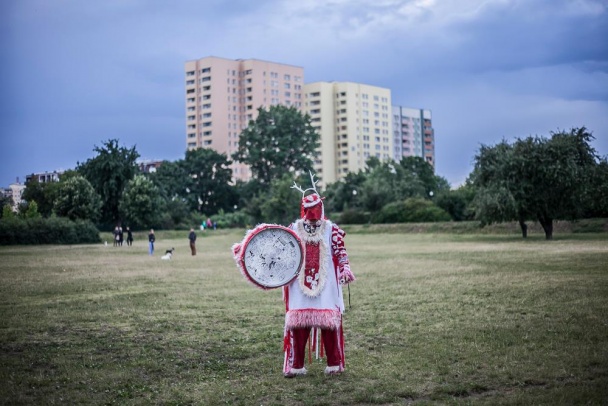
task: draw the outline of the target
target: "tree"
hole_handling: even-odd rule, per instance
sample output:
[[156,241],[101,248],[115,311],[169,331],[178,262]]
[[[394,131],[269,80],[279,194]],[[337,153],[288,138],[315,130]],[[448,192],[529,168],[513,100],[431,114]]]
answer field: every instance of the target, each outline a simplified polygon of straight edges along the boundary
[[585,200],[587,201],[586,208],[586,217],[608,217],[608,161],[604,158],[600,160],[598,165],[594,167],[590,176],[590,181],[587,196]]
[[101,211],[101,222],[107,225],[117,224],[120,218],[119,205],[124,189],[127,184],[139,171],[136,161],[140,154],[134,148],[119,147],[117,139],[111,139],[103,143],[102,147],[95,146],[94,150],[98,154],[93,158],[89,159],[83,164],[77,163],[77,171],[89,181],[97,193],[100,195],[102,204]]
[[7,220],[11,220],[16,218],[15,212],[13,211],[12,204],[10,203],[5,203],[2,207],[2,219]]
[[57,182],[50,182],[40,183],[37,177],[33,177],[29,180],[25,182],[25,187],[22,194],[22,199],[28,203],[35,202],[37,203],[39,212],[42,216],[47,217],[51,215],[56,197],[58,186]]
[[475,196],[475,189],[470,183],[466,183],[455,190],[445,190],[439,193],[434,201],[436,205],[448,213],[449,213],[453,221],[461,221],[470,220],[474,217],[474,213],[471,207],[471,204]]
[[25,213],[25,218],[30,219],[40,218],[42,216],[41,215],[38,210],[38,205],[35,200],[30,202],[28,202],[27,209]]
[[289,107],[278,105],[273,105],[267,110],[261,107],[258,110],[258,117],[250,122],[248,127],[241,134],[237,151],[231,156],[235,160],[247,164],[251,169],[254,177],[264,184],[270,184],[271,180],[281,178],[284,173],[305,173],[312,168],[314,158],[320,145],[319,136],[310,123],[310,116],[301,114],[295,107]]
[[74,176],[65,181],[60,182],[57,192],[57,197],[54,204],[54,211],[58,216],[70,218],[72,220],[78,219],[95,221],[98,219],[101,206],[100,198],[91,185],[83,176]]
[[325,203],[326,211],[331,213],[336,212],[342,212],[346,210],[363,210],[363,203],[361,197],[362,186],[366,179],[366,174],[362,171],[355,172],[357,173],[350,172],[343,179],[328,185],[324,193],[326,198]]
[[[185,159],[174,162],[165,162],[149,177],[160,190],[166,201],[185,202],[190,211],[195,211],[209,215],[217,213],[219,210],[232,211],[234,206],[238,201],[238,196],[234,188],[231,184],[232,171],[229,167],[231,163],[225,155],[211,149],[202,148],[186,151]],[[181,212],[183,205],[179,203],[169,205]],[[182,214],[175,213],[178,217]]]
[[376,212],[389,203],[416,197],[431,199],[439,193],[449,189],[449,183],[443,178],[436,176],[431,165],[419,157],[406,157],[398,163],[391,161],[380,162],[375,158],[367,160],[367,176],[361,187],[362,191],[361,199],[365,208],[372,212]]
[[142,175],[136,175],[133,179],[128,182],[125,188],[122,199],[119,205],[121,216],[124,220],[132,224],[134,228],[146,228],[155,227],[160,223],[165,207],[165,202],[162,197],[159,189],[155,186],[153,182]]
[[0,208],[2,208],[2,210],[0,210],[0,218],[4,217],[3,213],[4,211],[4,207],[8,206],[11,210],[12,213],[12,198],[4,195],[0,194]]
[[226,155],[222,154],[210,149],[201,148],[187,151],[184,161],[180,164],[186,176],[185,189],[186,194],[184,196],[189,203],[191,209],[208,215],[217,213],[219,210],[232,211],[234,205],[238,201],[238,197],[235,192],[234,187],[230,185],[232,174],[230,167],[231,162],[227,159]]
[[598,164],[596,152],[590,145],[593,136],[583,127],[573,129],[569,132],[551,133],[551,139],[535,136],[517,140],[511,145],[504,141],[494,147],[482,146],[476,160],[473,178],[478,191],[475,201],[479,218],[486,222],[516,220],[520,222],[523,236],[526,236],[525,220],[536,219],[542,225],[547,240],[553,238],[553,223],[554,219],[573,220],[582,217],[588,200],[590,179],[594,169]]
[[188,193],[188,175],[183,160],[178,160],[174,162],[168,161],[163,161],[161,165],[157,168],[155,172],[148,174],[149,177],[159,189],[167,201],[177,198],[184,198]]

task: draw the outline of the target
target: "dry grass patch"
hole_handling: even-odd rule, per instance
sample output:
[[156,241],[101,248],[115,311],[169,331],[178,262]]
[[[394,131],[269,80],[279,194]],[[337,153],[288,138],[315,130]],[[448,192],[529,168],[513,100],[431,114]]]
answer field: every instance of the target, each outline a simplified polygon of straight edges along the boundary
[[[351,306],[345,316],[347,372],[341,376],[324,377],[322,363],[314,361],[306,378],[287,380],[281,377],[283,312],[280,290],[259,291],[244,281],[231,258],[230,245],[242,239],[243,232],[220,231],[202,235],[197,242],[199,255],[191,257],[185,236],[171,240],[158,235],[156,256],[149,257],[145,241],[137,240],[133,247],[78,246],[0,247],[0,378],[5,383],[0,390],[1,404],[198,404],[329,405],[472,404],[601,404],[608,396],[608,240],[605,234],[563,236],[551,243],[535,237],[525,242],[512,236],[379,234],[349,234],[346,239],[357,282],[350,287]],[[160,255],[171,246],[177,248],[172,261],[160,261]]]

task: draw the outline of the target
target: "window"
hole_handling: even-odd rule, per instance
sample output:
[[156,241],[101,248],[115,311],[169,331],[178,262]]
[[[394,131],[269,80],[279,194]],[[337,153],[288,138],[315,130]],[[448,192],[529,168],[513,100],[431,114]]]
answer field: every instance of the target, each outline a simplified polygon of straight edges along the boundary
[[211,77],[209,76],[208,76],[201,78],[200,82],[201,81],[202,82],[206,82],[211,80]]
[[186,71],[186,76],[193,76],[195,75],[195,71],[188,71],[187,73]]
[[187,92],[187,94],[191,94],[195,93],[195,89],[188,89]]
[[186,83],[186,85],[194,85],[195,83],[195,81],[193,80],[188,80]]
[[191,115],[187,117],[189,121],[190,120],[195,120],[196,118],[196,116],[195,115]]
[[189,103],[193,103],[195,102],[195,98],[188,98],[187,101]]
[[196,135],[196,133],[188,133],[188,138],[194,138]]
[[285,74],[284,76],[284,80],[288,81],[292,79],[291,78],[289,74]]

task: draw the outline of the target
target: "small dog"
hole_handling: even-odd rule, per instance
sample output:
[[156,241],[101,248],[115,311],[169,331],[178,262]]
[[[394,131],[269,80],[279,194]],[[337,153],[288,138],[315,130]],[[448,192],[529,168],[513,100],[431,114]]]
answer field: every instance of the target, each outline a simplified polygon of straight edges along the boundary
[[166,250],[165,255],[164,255],[160,258],[163,260],[171,260],[173,254],[174,248],[170,248],[172,249]]

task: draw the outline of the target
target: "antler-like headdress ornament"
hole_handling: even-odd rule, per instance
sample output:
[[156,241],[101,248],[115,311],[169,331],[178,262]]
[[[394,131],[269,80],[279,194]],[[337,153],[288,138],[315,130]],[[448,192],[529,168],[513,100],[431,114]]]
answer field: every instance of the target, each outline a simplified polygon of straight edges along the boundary
[[[316,184],[319,180],[315,181],[313,173],[309,171],[312,187],[306,189],[302,189],[295,181],[291,188],[298,190],[302,193],[301,210],[300,214],[303,219],[308,211],[314,211],[317,215],[317,219],[324,219],[324,208],[321,197],[318,192],[316,188]],[[312,192],[310,194],[306,195],[308,192]],[[321,205],[318,207],[314,206]],[[311,209],[314,207],[316,209]]]

